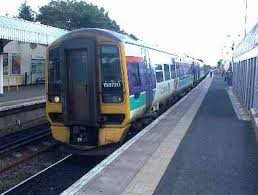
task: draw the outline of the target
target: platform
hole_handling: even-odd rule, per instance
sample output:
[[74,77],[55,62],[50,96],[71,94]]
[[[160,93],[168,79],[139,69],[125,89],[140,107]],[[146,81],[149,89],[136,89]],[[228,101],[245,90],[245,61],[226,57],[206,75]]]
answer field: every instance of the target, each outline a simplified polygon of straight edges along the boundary
[[17,108],[23,106],[27,106],[42,103],[46,102],[45,101],[45,85],[43,84],[39,84],[37,85],[19,86],[18,90],[14,87],[9,91],[8,92],[7,88],[2,96],[0,96],[0,111],[3,111],[9,109]]
[[126,194],[124,195],[141,194],[258,194],[258,151],[253,128],[249,120],[239,120],[234,110],[230,99],[228,93],[226,85],[221,77],[215,76],[213,79],[207,78],[187,95],[133,138],[67,189],[62,194]]

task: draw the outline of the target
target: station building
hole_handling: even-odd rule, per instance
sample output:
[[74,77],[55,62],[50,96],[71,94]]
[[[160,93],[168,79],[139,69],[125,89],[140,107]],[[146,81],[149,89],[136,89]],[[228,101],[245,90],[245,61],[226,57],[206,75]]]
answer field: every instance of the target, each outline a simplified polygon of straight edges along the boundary
[[27,43],[16,41],[12,41],[3,47],[3,86],[24,85],[40,83],[44,82],[45,78],[45,71],[46,49],[47,45],[42,45],[34,43]]
[[37,22],[33,22],[27,21],[21,19],[5,17],[6,16],[0,16],[0,95],[4,93],[3,87],[6,86],[29,85],[30,84],[43,83],[45,80],[46,58],[46,49],[48,45],[61,36],[67,33],[69,31],[61,29],[41,24]]

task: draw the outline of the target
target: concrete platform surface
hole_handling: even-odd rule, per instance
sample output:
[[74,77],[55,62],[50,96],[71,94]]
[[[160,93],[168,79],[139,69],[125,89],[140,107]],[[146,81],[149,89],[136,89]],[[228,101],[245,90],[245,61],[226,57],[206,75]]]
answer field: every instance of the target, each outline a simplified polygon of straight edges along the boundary
[[250,121],[243,118],[240,121],[235,113],[226,90],[226,87],[221,77],[215,77],[208,92],[196,116],[173,158],[161,179],[156,189],[154,194],[235,194],[258,194],[258,154],[257,145],[253,128]]
[[39,100],[39,104],[40,103],[44,102],[45,98],[45,85],[43,84],[37,84],[39,85],[20,86],[17,91],[15,87],[12,87],[10,91],[5,90],[3,96],[0,96],[0,111],[13,108],[14,107],[20,106],[24,104],[28,104],[32,102],[37,103]]
[[207,78],[187,95],[160,117],[153,122],[133,138],[126,143],[124,145],[76,182],[69,188],[62,193],[64,194],[113,194],[152,194],[155,190],[162,176],[166,170],[178,147],[185,134],[196,114],[209,88],[212,79]]

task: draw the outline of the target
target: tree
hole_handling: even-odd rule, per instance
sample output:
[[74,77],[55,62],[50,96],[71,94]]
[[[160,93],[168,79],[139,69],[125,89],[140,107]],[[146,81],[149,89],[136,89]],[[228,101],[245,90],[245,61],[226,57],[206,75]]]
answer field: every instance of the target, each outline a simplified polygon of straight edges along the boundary
[[72,30],[80,28],[100,28],[109,29],[114,31],[121,32],[120,26],[113,20],[109,18],[108,13],[102,8],[99,9],[98,7],[92,4],[89,4],[83,1],[67,0],[53,0],[46,5],[41,7],[40,8],[36,20],[44,24],[61,28],[65,29]]
[[129,34],[129,36],[133,39],[137,41],[138,40],[140,40],[133,34]]
[[19,11],[18,18],[19,18],[30,21],[34,21],[35,19],[34,14],[35,16],[35,13],[31,8],[29,5],[28,6],[26,1],[20,6]]

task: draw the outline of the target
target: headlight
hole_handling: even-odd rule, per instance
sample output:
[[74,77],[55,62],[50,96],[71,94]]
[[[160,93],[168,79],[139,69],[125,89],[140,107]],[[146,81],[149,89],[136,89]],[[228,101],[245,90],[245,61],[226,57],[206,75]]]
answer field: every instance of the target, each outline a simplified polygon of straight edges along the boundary
[[54,102],[57,103],[61,102],[60,101],[60,98],[57,96],[54,97]]

